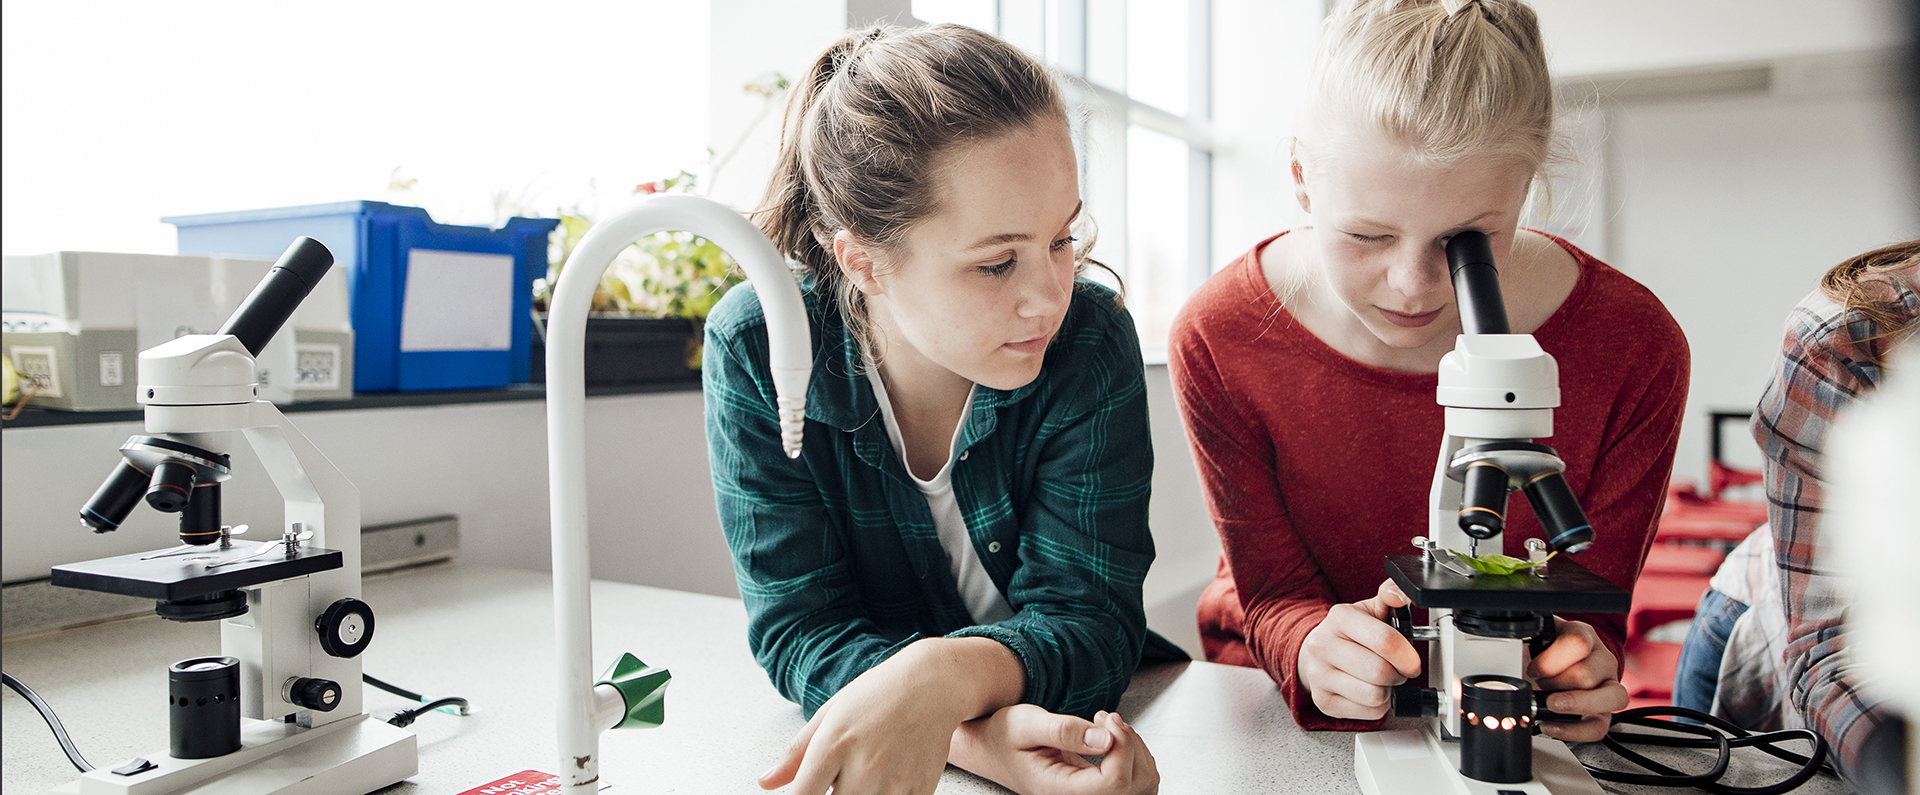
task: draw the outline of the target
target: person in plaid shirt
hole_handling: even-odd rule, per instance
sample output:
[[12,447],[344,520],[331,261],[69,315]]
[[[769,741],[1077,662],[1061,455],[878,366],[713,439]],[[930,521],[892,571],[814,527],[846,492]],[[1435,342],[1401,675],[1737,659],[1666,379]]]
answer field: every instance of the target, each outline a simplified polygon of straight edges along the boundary
[[[1763,595],[1734,623],[1720,665],[1714,713],[1739,719],[1750,727],[1807,726],[1824,736],[1835,751],[1840,772],[1865,792],[1899,791],[1892,778],[1904,749],[1905,724],[1857,673],[1847,649],[1846,606],[1836,587],[1835,576],[1821,567],[1824,451],[1832,420],[1859,396],[1879,387],[1890,350],[1909,343],[1920,325],[1920,239],[1865,253],[1827,272],[1819,288],[1802,301],[1788,317],[1782,351],[1755,413],[1751,429],[1763,452],[1774,577],[1732,576],[1737,580],[1777,581],[1778,602]],[[1700,642],[1697,623],[1684,654]],[[1775,703],[1782,714],[1766,714]]]
[[938,25],[907,30],[877,28],[848,35],[821,55],[789,101],[780,157],[758,224],[800,270],[815,352],[801,457],[782,454],[762,309],[751,284],[730,290],[707,318],[703,372],[709,445],[719,513],[749,616],[749,646],[777,689],[811,718],[760,785],[802,794],[931,793],[948,761],[1025,794],[1156,792],[1158,772],[1142,740],[1113,710],[1144,653],[1184,660],[1184,654],[1146,629],[1141,586],[1155,552],[1146,520],[1152,465],[1143,364],[1133,322],[1114,292],[1078,277],[1088,259],[1071,234],[1080,217],[1076,159],[1064,109],[1049,72],[1018,49],[969,27]]

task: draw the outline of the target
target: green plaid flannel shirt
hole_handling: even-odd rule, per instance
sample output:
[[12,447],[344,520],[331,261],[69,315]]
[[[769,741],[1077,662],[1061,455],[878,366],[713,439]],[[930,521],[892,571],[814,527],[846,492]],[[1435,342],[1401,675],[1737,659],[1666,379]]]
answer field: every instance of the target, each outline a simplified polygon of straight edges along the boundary
[[749,646],[777,689],[810,715],[847,683],[915,640],[927,637],[989,637],[1012,649],[1026,672],[1023,701],[1057,712],[1086,716],[1115,707],[1146,647],[1155,658],[1184,659],[1184,653],[1146,629],[1141,587],[1155,552],[1147,521],[1152,460],[1142,362],[1133,322],[1109,289],[1082,280],[1037,379],[1011,392],[979,387],[964,429],[951,480],[975,550],[1016,615],[996,624],[974,625],[959,595],[924,497],[912,484],[886,432],[873,391],[862,373],[860,345],[846,332],[832,297],[803,284],[815,352],[802,456],[789,460],[780,449],[763,311],[750,283],[733,288],[706,320],[703,374],[708,438],[718,511],[749,617]]

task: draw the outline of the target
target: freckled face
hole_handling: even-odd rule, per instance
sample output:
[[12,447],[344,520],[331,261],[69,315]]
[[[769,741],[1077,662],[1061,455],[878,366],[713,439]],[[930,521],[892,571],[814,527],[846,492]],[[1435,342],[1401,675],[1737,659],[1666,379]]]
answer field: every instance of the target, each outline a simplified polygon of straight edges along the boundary
[[1389,349],[1422,348],[1443,337],[1450,340],[1460,329],[1445,253],[1447,239],[1461,231],[1479,231],[1489,236],[1497,266],[1506,267],[1532,170],[1507,158],[1473,155],[1445,168],[1419,163],[1400,145],[1378,134],[1344,138],[1335,155],[1305,169],[1304,190],[1313,220],[1310,247],[1324,270],[1325,284],[1346,311],[1348,323],[1358,325]]
[[1075,271],[1070,227],[1080,210],[1075,155],[1064,123],[1048,123],[963,146],[944,155],[938,168],[937,211],[913,227],[874,275],[877,291],[867,295],[877,329],[886,335],[886,358],[904,365],[932,365],[993,389],[1011,390],[1037,378],[1049,342],[1062,325],[1069,303]]

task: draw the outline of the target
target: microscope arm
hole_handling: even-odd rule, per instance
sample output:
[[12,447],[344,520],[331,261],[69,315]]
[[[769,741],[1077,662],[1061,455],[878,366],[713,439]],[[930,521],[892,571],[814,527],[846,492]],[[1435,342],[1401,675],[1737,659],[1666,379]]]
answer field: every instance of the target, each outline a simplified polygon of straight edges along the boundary
[[[595,285],[618,253],[640,238],[660,231],[683,230],[705,237],[731,254],[754,283],[767,322],[771,364],[784,451],[792,458],[800,453],[806,394],[812,365],[811,337],[800,292],[781,255],[759,231],[740,214],[708,199],[687,195],[654,196],[594,226],[573,252],[557,281],[546,332],[549,454],[553,573],[559,670],[556,690],[559,764],[566,793],[592,793],[598,785],[598,735],[620,715],[618,726],[657,724],[659,688],[666,672],[648,668],[628,654],[597,681],[592,672],[584,365],[586,322]],[[612,690],[623,698],[616,710]]]

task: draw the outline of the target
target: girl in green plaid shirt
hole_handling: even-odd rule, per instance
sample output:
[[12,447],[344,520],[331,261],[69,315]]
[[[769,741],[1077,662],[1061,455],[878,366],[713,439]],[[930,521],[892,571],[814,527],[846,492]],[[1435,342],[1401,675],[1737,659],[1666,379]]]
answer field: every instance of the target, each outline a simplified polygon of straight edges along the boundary
[[1016,48],[971,28],[945,25],[907,30],[875,29],[849,34],[818,57],[788,103],[780,156],[758,224],[802,273],[815,353],[802,458],[782,455],[761,308],[750,284],[732,290],[707,318],[704,374],[709,441],[719,512],[749,615],[749,645],[777,688],[811,718],[760,785],[804,794],[931,793],[948,761],[1024,794],[1156,792],[1157,769],[1141,738],[1113,710],[1144,650],[1184,656],[1146,629],[1140,588],[1154,552],[1146,520],[1152,461],[1142,366],[1133,324],[1113,292],[1078,278],[1087,254],[1072,235],[1080,216],[1076,161],[1065,112],[1050,72]]

